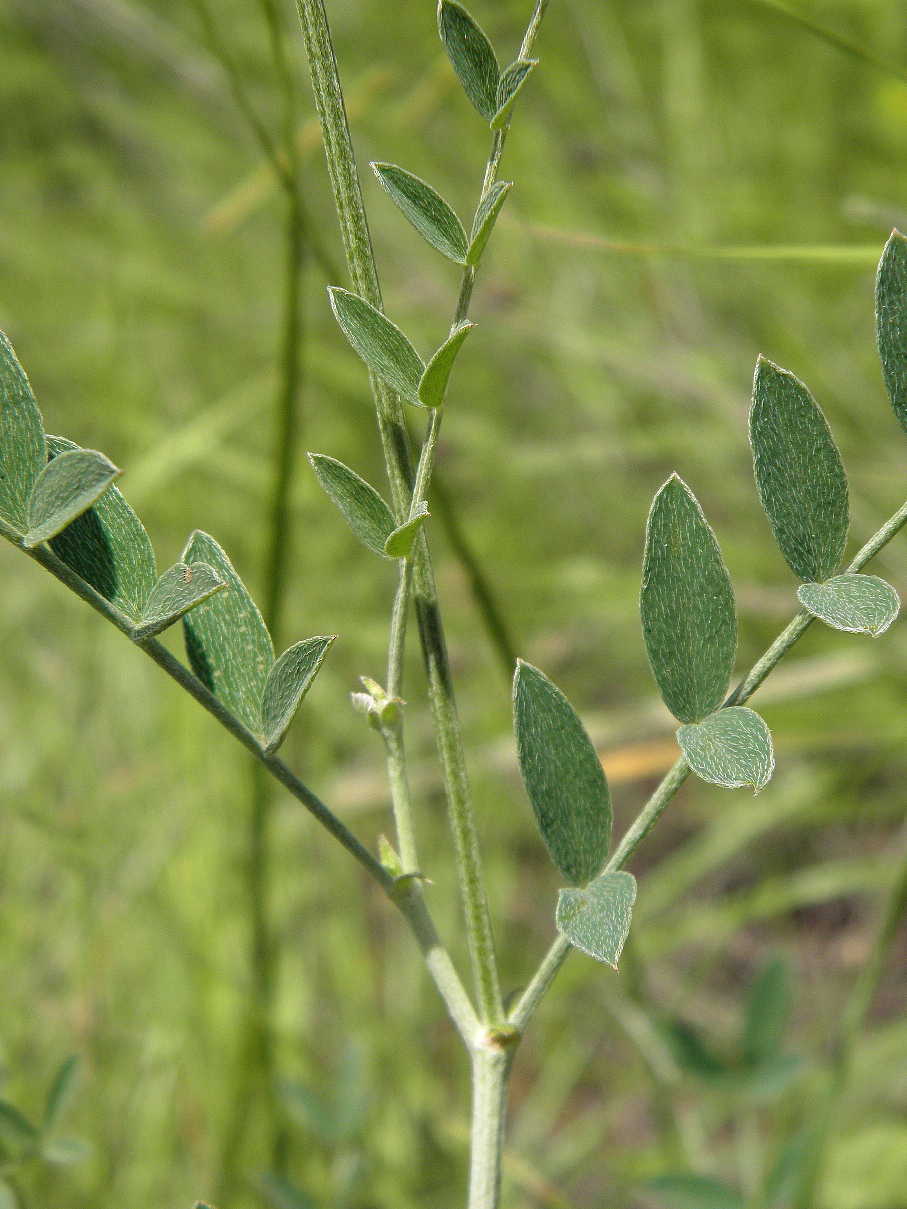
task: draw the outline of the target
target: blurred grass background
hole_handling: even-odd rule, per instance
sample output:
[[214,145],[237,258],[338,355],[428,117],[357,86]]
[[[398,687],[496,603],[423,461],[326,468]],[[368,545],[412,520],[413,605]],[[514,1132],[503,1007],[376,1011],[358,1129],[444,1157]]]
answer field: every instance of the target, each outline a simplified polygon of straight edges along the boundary
[[[472,315],[480,324],[457,364],[438,462],[463,536],[488,579],[519,654],[544,667],[583,712],[612,776],[619,827],[631,819],[677,750],[648,673],[636,610],[644,521],[653,492],[673,469],[692,486],[717,531],[738,592],[743,669],[792,615],[795,584],[773,543],[752,482],[745,416],[758,351],[804,378],[829,416],[852,480],[853,550],[905,499],[907,446],[885,399],[874,343],[872,274],[891,226],[907,224],[907,13],[897,1],[554,0],[536,48],[542,62],[520,102],[501,173],[516,182],[482,270]],[[223,1191],[220,1209],[267,1205],[259,1185],[273,1148],[260,1088],[236,1137],[236,1097],[251,998],[247,757],[226,734],[91,612],[9,547],[0,550],[0,1038],[5,1098],[33,1112],[64,1055],[79,1052],[83,1074],[68,1128],[92,1142],[92,1159],[70,1170],[28,1172],[29,1209],[176,1209]],[[282,288],[282,201],[191,5],[177,0],[0,0],[0,320],[30,376],[48,429],[109,454],[166,567],[195,526],[215,534],[254,593],[264,584]],[[840,1007],[866,953],[906,799],[907,639],[901,624],[876,642],[813,629],[756,702],[775,732],[779,770],[759,798],[689,783],[632,864],[641,881],[630,977],[572,956],[522,1047],[514,1077],[507,1205],[647,1205],[638,1188],[667,1165],[644,1055],[659,1049],[652,1024],[675,1013],[726,1039],[761,961],[780,951],[797,971],[793,1046],[807,1057],[806,1077],[770,1111],[741,1113],[653,1058],[698,1169],[733,1180],[809,1113]],[[457,1043],[398,918],[292,800],[275,798],[269,914],[278,967],[274,1022],[289,1141],[286,1170],[317,1206],[450,1206],[462,1201],[468,1081]],[[369,159],[393,160],[429,180],[465,217],[473,212],[488,135],[457,87],[437,39],[433,3],[335,0],[329,5],[388,310],[424,353],[440,344],[453,306],[457,272],[418,240],[364,167]],[[393,573],[361,550],[302,465],[292,494],[292,567],[282,645],[314,633],[341,635],[286,744],[287,759],[370,845],[390,824],[379,744],[346,704],[359,673],[382,676]],[[534,832],[515,771],[506,677],[448,536],[431,528],[507,988],[524,986],[551,937],[557,879]],[[907,1204],[907,963],[902,942],[880,990],[840,1114],[821,1204],[829,1209],[900,1209]],[[305,268],[300,448],[328,453],[383,482],[365,373],[331,320],[322,269],[310,259]],[[442,803],[414,643],[408,682],[410,743],[433,911],[465,960]],[[224,40],[267,127],[279,131],[281,105],[260,8],[246,0],[210,0]],[[299,97],[306,200],[331,259],[343,263],[291,4],[282,7]],[[528,6],[475,0],[472,8],[504,56],[518,45]],[[898,538],[878,561],[878,571],[907,592],[907,542]]]

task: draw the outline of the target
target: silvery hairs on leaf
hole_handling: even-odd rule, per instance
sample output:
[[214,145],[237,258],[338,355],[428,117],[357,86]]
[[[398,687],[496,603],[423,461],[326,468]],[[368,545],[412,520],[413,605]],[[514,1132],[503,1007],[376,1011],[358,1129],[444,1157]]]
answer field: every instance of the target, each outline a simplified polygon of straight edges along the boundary
[[775,761],[770,731],[763,719],[750,708],[735,706],[720,709],[699,723],[682,726],[677,733],[678,743],[689,766],[703,781],[731,788],[752,787],[756,793],[771,779]]
[[35,480],[27,507],[27,528],[23,544],[28,548],[32,548],[54,537],[92,506],[122,472],[98,451],[76,448],[59,454],[47,463]]
[[427,242],[443,255],[456,263],[464,265],[468,246],[466,233],[457,215],[445,200],[426,182],[397,165],[375,162],[371,166],[381,185],[408,220]]
[[907,431],[907,239],[895,229],[886,244],[879,266],[876,284],[876,315],[878,346],[884,380],[894,412],[901,426]]
[[817,617],[838,630],[875,636],[885,632],[897,617],[900,607],[900,600],[894,588],[876,575],[844,573],[821,584],[811,583],[802,585],[798,590],[799,601]]
[[649,661],[666,705],[681,722],[696,723],[714,712],[724,699],[733,669],[737,636],[736,615],[732,586],[716,539],[689,487],[675,474],[664,484],[655,497],[648,517],[640,606],[643,631]]
[[840,564],[846,543],[849,519],[847,479],[840,456],[826,420],[807,388],[793,375],[760,356],[756,366],[750,421],[750,437],[754,455],[754,470],[760,496],[780,549],[791,568],[804,582],[822,582],[834,574]]
[[494,50],[487,36],[465,7],[453,0],[441,0],[438,9],[438,22],[441,38],[453,68],[465,92],[477,110],[490,124],[498,112],[498,89],[500,72]]
[[34,483],[46,464],[46,453],[42,420],[27,378],[5,335],[0,331],[0,524],[12,535],[22,538],[28,528],[27,510]]
[[623,870],[603,874],[583,888],[560,889],[556,913],[556,927],[572,945],[588,955],[615,968],[630,929],[632,910],[636,895],[636,882],[632,875]]
[[320,485],[341,513],[354,533],[367,548],[382,557],[388,557],[386,545],[397,529],[396,520],[389,506],[375,489],[357,474],[336,459],[321,454],[309,453],[308,457]]
[[425,370],[425,366],[416,350],[401,330],[381,312],[357,295],[339,287],[329,287],[329,294],[332,308],[340,326],[351,345],[372,372],[408,402],[416,406],[423,406],[419,397],[419,385]]
[[607,857],[611,837],[612,809],[608,784],[601,762],[583,725],[564,695],[540,670],[522,661],[518,661],[513,683],[513,711],[519,763],[526,790],[542,837],[557,868],[573,885],[585,885],[599,873]]

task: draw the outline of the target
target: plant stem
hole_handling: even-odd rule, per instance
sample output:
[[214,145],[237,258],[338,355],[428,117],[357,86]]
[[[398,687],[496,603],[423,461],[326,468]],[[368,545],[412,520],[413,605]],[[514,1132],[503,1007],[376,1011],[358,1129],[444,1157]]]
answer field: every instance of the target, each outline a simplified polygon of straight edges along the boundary
[[848,1080],[856,1047],[881,979],[890,951],[907,911],[907,828],[903,828],[898,843],[901,855],[886,901],[871,953],[853,988],[842,1016],[834,1047],[826,1088],[808,1144],[803,1177],[793,1203],[794,1209],[813,1209],[821,1179],[836,1107]]
[[472,1112],[468,1209],[496,1209],[499,1200],[503,1151],[505,1138],[508,1077],[515,1051],[514,1045],[503,1046],[487,1044],[474,1048],[472,1056]]
[[[484,1022],[501,1023],[503,1012],[490,920],[447,651],[424,529],[417,539],[414,551],[413,593],[429,685],[429,699],[433,715],[455,848],[474,979]],[[381,308],[380,288],[323,0],[297,0],[330,176],[352,281],[358,293],[374,306]],[[411,451],[400,398],[372,375],[371,381],[396,516],[402,521],[409,515],[413,481]]]
[[[623,868],[692,771],[682,756],[675,762],[626,833],[602,873],[612,872]],[[804,609],[799,612],[722,704],[722,708],[742,704],[750,698],[785,654],[792,648],[815,618]],[[552,944],[522,996],[509,1016],[509,1022],[522,1033],[557,974],[571,947],[564,935],[559,935]],[[845,570],[848,574],[859,572],[907,523],[907,501],[865,544]]]

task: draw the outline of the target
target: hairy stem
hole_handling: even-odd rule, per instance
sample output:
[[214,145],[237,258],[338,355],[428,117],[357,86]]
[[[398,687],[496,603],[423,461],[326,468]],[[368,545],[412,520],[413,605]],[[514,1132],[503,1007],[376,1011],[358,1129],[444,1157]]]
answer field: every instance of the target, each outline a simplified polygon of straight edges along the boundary
[[[623,868],[690,774],[690,767],[682,756],[675,762],[626,833],[602,872],[612,872]],[[764,681],[772,670],[796,643],[815,618],[805,610],[801,610],[768,649],[738,686],[728,696],[722,707],[744,704]],[[552,944],[528,986],[510,1015],[510,1022],[519,1032],[523,1031],[557,974],[571,947],[564,935],[559,935]],[[865,544],[846,569],[847,573],[858,573],[907,523],[907,501]]]
[[500,1193],[501,1173],[506,1123],[506,1113],[509,1070],[514,1056],[514,1045],[499,1046],[488,1042],[472,1051],[472,1112],[468,1209],[496,1209]]

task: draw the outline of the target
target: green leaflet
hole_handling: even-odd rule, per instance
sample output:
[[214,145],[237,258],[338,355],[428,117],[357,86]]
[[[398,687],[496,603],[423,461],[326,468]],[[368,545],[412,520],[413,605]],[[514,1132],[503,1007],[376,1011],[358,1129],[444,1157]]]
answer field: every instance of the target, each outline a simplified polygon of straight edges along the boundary
[[691,491],[676,474],[665,483],[655,497],[648,517],[640,606],[645,645],[652,670],[668,709],[683,723],[697,722],[716,711],[724,698],[733,668],[737,633],[733,590],[715,537]]
[[531,72],[537,66],[538,60],[524,60],[520,59],[512,63],[501,73],[498,85],[496,99],[497,109],[491,124],[493,129],[500,129],[509,122],[517,98]]
[[15,1152],[33,1148],[40,1139],[40,1131],[14,1107],[5,1101],[0,1100],[0,1141]]
[[685,1021],[676,1018],[665,1021],[661,1024],[660,1031],[667,1048],[682,1072],[713,1084],[724,1084],[729,1074],[729,1068],[720,1056],[710,1047],[697,1030]]
[[27,509],[27,529],[24,541],[25,548],[32,548],[56,536],[77,517],[89,509],[121,473],[103,454],[93,450],[73,449],[59,454],[47,463],[34,482]]
[[765,1209],[787,1209],[796,1194],[805,1164],[811,1154],[812,1128],[808,1126],[791,1137],[782,1149],[775,1164],[766,1181],[763,1202]]
[[612,809],[608,784],[599,757],[576,712],[558,688],[537,668],[518,660],[513,685],[513,709],[518,758],[525,787],[542,837],[557,868],[574,885],[585,885],[599,873],[607,856],[611,837]]
[[508,193],[512,187],[512,182],[496,182],[482,199],[474,217],[470,237],[470,243],[466,258],[467,264],[471,266],[478,264]]
[[791,992],[789,967],[782,959],[776,958],[767,963],[760,973],[751,991],[741,1039],[741,1051],[745,1061],[752,1066],[759,1065],[780,1055],[789,1016]]
[[226,583],[205,562],[196,562],[191,565],[179,562],[167,570],[155,584],[149,596],[139,623],[134,630],[132,636],[135,641],[141,641],[160,633],[216,592],[226,587]]
[[443,404],[444,398],[454,362],[466,337],[475,325],[470,323],[461,324],[432,357],[424,372],[418,387],[418,396],[422,405],[429,408],[440,408]]
[[748,1202],[734,1189],[709,1177],[685,1172],[660,1176],[647,1186],[660,1203],[670,1209],[747,1209]]
[[805,386],[793,375],[760,357],[756,368],[750,420],[750,433],[758,491],[782,553],[794,572],[803,580],[822,582],[835,573],[843,555],[848,529],[848,486],[842,462],[825,417]]
[[390,508],[378,492],[362,478],[339,461],[325,455],[309,453],[308,456],[320,485],[342,514],[360,541],[376,554],[386,558],[386,544],[396,530],[396,521]]
[[[139,621],[156,579],[155,557],[150,540],[140,520],[115,485],[111,485],[90,508],[61,531],[50,543],[53,552],[106,600],[118,607],[130,620]],[[64,438],[47,436],[47,447],[50,457],[79,448]]]
[[332,308],[340,326],[352,346],[373,373],[414,406],[421,406],[418,387],[426,366],[401,330],[379,311],[357,295],[339,287],[330,287],[329,292]]
[[207,599],[183,618],[187,653],[193,671],[219,701],[255,735],[261,734],[261,701],[268,675],[274,663],[273,647],[265,624],[250,595],[221,547],[207,534],[197,531],[190,536],[181,560],[193,568],[197,563],[207,564],[226,585],[226,589]]
[[597,960],[607,963],[616,969],[621,952],[630,928],[632,908],[636,897],[636,882],[632,875],[624,871],[603,874],[581,889],[560,889],[556,913],[556,927],[572,945]]
[[261,702],[261,728],[266,755],[275,752],[282,742],[298,707],[318,672],[327,652],[337,636],[315,637],[297,643],[282,654],[272,667],[266,681]]
[[437,251],[455,263],[464,264],[468,246],[466,233],[457,215],[445,200],[429,185],[418,177],[393,164],[376,162],[370,165],[387,193],[414,227]]
[[46,456],[42,420],[25,373],[20,365],[6,336],[0,331],[0,526],[16,537],[23,537],[28,527],[27,514],[28,501],[36,480],[46,463]]
[[393,531],[385,542],[384,553],[390,558],[408,558],[421,528],[430,515],[425,502],[423,500],[414,516]]
[[907,431],[907,239],[895,229],[888,240],[879,265],[876,286],[876,317],[878,346],[885,384],[896,416],[902,427]]
[[91,1148],[85,1143],[75,1138],[63,1138],[52,1140],[44,1144],[41,1151],[42,1157],[49,1163],[59,1166],[69,1166],[85,1161],[91,1154]]
[[454,0],[441,0],[438,10],[439,32],[449,59],[464,90],[476,109],[488,122],[492,122],[498,110],[497,95],[500,72],[494,50],[489,40],[478,24],[465,8]]
[[78,1071],[79,1061],[77,1055],[73,1054],[66,1058],[56,1073],[46,1097],[44,1113],[44,1127],[45,1131],[52,1129],[64,1112],[71,1099]]
[[845,573],[820,584],[812,583],[802,584],[797,593],[800,602],[813,614],[834,628],[845,631],[877,636],[885,631],[898,616],[900,600],[894,588],[877,576]]
[[748,707],[729,707],[719,710],[699,723],[682,726],[676,734],[685,759],[695,773],[707,782],[731,788],[750,786],[758,793],[771,777],[774,767],[774,756],[770,731],[763,719]]

